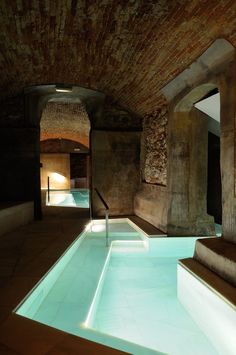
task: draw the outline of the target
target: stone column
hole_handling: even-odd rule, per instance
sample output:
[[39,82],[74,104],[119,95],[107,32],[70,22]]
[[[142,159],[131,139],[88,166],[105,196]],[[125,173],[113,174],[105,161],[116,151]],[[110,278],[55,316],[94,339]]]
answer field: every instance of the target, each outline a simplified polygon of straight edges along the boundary
[[235,185],[235,111],[236,89],[235,62],[228,64],[220,78],[221,109],[221,168],[222,190],[222,234],[224,238],[232,242],[236,243],[236,208]]
[[167,229],[168,235],[209,235],[214,234],[214,218],[207,215],[207,154],[208,150],[207,137],[208,133],[206,116],[195,109],[190,111],[172,112],[173,117],[170,121],[171,127],[169,131],[168,172],[169,206],[168,212]]

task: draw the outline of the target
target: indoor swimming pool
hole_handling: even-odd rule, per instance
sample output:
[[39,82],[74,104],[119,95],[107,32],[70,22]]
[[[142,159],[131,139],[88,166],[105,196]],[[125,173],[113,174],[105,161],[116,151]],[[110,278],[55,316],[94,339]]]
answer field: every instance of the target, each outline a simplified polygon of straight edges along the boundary
[[51,206],[73,207],[84,208],[89,208],[89,190],[87,189],[73,189],[71,190],[50,190],[49,197],[48,196],[48,191],[46,194],[46,205]]
[[15,312],[20,315],[75,335],[125,351],[132,354],[143,355],[147,354],[200,355],[208,355],[219,354],[212,344],[178,300],[177,293],[177,265],[178,259],[192,256],[196,237],[180,238],[169,238],[165,237],[149,238],[135,225],[130,220],[122,220],[111,220],[109,224],[109,247],[105,247],[105,221],[93,221],[64,254],[19,306]]

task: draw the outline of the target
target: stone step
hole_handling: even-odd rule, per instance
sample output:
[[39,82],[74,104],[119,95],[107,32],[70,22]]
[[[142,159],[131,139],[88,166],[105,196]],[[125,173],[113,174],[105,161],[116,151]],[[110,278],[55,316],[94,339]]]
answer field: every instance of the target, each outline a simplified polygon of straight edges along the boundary
[[194,256],[194,259],[201,263],[234,286],[236,286],[236,244],[226,241],[221,237],[219,238],[210,238],[200,239],[196,241]]

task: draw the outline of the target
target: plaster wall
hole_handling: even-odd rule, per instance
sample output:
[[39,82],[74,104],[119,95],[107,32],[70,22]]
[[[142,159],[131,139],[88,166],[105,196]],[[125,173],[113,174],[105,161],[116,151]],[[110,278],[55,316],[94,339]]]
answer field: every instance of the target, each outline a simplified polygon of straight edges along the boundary
[[41,172],[41,188],[46,189],[48,184],[47,180],[49,175],[50,181],[50,189],[70,189],[70,154],[40,154],[40,160],[42,165]]
[[140,152],[140,132],[107,131],[93,130],[91,133],[91,150],[92,172],[92,208],[94,216],[104,216],[104,207],[93,189],[96,187],[104,198],[110,209],[110,215],[129,215],[134,213],[133,204],[134,196],[138,189],[140,176],[139,168]]

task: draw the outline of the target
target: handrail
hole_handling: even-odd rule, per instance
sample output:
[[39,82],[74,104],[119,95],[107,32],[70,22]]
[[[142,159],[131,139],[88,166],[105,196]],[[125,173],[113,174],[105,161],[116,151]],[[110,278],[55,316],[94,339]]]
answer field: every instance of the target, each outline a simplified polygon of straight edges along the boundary
[[100,193],[97,188],[94,188],[94,189],[102,202],[106,209],[107,210],[109,210],[109,207]]
[[109,245],[108,239],[109,235],[109,231],[108,229],[109,225],[108,221],[109,223],[109,207],[104,199],[100,193],[97,188],[94,188],[94,189],[102,202],[106,210],[105,212],[106,228],[106,247],[110,246]]

